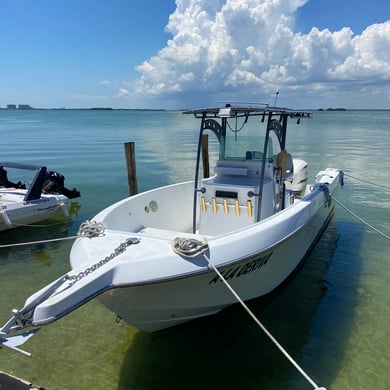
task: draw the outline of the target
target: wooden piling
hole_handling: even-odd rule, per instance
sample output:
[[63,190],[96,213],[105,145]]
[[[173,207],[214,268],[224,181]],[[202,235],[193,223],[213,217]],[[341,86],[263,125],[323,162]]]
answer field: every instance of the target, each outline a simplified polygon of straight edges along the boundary
[[202,152],[203,172],[203,177],[206,178],[210,177],[209,168],[209,162],[208,143],[208,134],[203,134],[202,137]]
[[133,142],[125,142],[124,145],[126,160],[127,172],[128,178],[129,196],[134,195],[138,193],[137,180],[136,172],[135,151],[135,143]]

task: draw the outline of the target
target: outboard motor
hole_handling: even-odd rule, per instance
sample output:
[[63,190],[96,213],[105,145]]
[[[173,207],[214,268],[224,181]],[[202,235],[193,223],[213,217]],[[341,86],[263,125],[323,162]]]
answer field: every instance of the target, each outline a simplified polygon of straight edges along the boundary
[[80,192],[75,188],[70,189],[72,190],[67,189],[64,185],[65,177],[61,174],[57,172],[53,171],[47,171],[45,181],[43,187],[43,193],[59,193],[64,195],[70,199],[80,197]]
[[293,159],[293,174],[285,180],[286,189],[293,191],[296,195],[300,195],[305,189],[308,181],[308,164],[303,160]]

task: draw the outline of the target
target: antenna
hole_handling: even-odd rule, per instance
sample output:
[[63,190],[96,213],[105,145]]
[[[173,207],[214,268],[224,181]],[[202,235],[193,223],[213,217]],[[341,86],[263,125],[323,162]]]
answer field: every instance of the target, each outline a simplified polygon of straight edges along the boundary
[[279,89],[277,89],[275,93],[275,100],[274,107],[276,107],[276,105],[279,93]]

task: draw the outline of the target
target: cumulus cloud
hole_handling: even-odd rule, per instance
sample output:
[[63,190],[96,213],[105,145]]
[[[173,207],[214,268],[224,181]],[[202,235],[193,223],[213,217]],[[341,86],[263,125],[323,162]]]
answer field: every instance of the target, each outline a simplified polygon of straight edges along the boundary
[[353,79],[357,80],[368,79],[390,81],[390,21],[382,24],[375,24],[370,26],[359,36],[357,36],[351,40],[351,53],[343,58],[333,68],[329,70],[329,76],[338,79]]
[[295,15],[299,7],[303,6],[308,0],[212,0],[176,0],[177,9],[170,17],[166,29],[173,36],[157,54],[137,67],[140,73],[135,92],[152,96],[170,96],[179,100],[192,95],[207,102],[207,97],[212,100],[223,95],[249,97],[269,96],[279,87],[288,94],[310,93],[316,91],[330,92],[345,91],[345,85],[365,86],[382,83],[388,91],[390,80],[390,22],[368,26],[362,34],[355,36],[351,29],[347,27],[335,32],[313,28],[307,35],[294,31]]
[[129,96],[129,94],[130,94],[128,90],[123,88],[120,88],[118,92],[117,97],[120,97]]

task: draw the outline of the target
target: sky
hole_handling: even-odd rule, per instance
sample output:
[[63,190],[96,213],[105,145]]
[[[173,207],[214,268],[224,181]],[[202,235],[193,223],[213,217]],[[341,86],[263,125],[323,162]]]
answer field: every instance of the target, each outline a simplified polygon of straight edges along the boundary
[[352,108],[390,109],[390,2],[385,0],[138,0],[0,0],[0,109],[10,104],[28,104],[36,108],[88,108],[92,107],[181,109],[220,105],[226,102],[244,102],[273,104],[278,90],[278,105],[296,108]]

